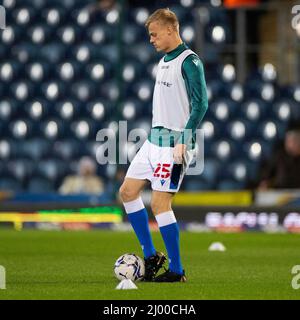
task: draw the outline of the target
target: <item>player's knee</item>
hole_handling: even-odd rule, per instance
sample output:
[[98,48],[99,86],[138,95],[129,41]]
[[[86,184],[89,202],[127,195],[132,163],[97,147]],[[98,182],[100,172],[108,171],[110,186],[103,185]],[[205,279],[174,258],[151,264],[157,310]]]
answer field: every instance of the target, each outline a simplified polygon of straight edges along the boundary
[[128,186],[123,184],[120,188],[119,190],[119,194],[122,201],[124,202],[128,202],[134,200],[138,197],[138,195],[135,191],[130,189]]
[[153,200],[151,202],[151,209],[154,215],[156,215],[164,212],[169,211],[171,210],[171,206],[169,202]]

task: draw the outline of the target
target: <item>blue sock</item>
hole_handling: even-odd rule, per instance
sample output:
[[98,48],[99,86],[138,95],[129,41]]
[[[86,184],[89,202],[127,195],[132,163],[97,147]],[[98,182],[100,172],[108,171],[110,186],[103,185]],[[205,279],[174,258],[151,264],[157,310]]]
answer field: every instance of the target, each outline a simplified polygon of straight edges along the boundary
[[125,208],[126,213],[128,214],[128,218],[142,247],[143,252],[145,258],[149,258],[151,256],[157,254],[153,244],[150,232],[148,220],[148,214],[145,208],[141,198],[125,203],[123,203]]
[[157,221],[168,253],[169,261],[169,270],[178,274],[183,274],[183,268],[181,262],[180,256],[179,239],[179,228],[175,217],[173,211],[167,211],[169,212],[162,213],[156,216]]

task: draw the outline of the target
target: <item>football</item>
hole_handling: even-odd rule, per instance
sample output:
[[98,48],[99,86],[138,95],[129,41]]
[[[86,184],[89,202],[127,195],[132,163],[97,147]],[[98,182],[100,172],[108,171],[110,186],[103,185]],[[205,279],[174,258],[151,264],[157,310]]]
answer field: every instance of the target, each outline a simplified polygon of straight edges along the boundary
[[116,261],[114,267],[114,273],[118,280],[131,279],[129,280],[136,281],[140,280],[144,277],[145,271],[144,261],[138,256],[134,254],[130,253],[126,253],[119,257]]

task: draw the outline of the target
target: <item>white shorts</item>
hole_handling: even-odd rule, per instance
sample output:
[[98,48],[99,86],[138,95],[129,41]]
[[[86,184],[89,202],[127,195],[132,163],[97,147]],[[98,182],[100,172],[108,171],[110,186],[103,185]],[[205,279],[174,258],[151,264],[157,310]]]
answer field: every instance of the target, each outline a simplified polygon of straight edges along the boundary
[[187,169],[193,158],[194,152],[193,150],[187,151],[185,157],[184,164],[175,164],[173,158],[173,147],[160,147],[146,140],[132,161],[125,177],[137,179],[146,179],[150,181],[152,189],[157,191],[172,192],[177,192],[179,189]]

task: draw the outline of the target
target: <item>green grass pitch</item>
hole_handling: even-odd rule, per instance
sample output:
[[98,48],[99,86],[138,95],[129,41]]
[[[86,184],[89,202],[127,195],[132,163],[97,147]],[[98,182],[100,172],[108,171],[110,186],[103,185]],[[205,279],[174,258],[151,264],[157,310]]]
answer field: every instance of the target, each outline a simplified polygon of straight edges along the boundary
[[[0,234],[0,264],[6,268],[6,290],[0,290],[0,299],[127,299],[131,300],[144,299],[158,300],[167,299],[300,299],[300,290],[292,289],[291,282],[293,277],[291,270],[294,265],[300,265],[300,235],[286,234],[245,233],[239,234],[193,233],[181,232],[181,244],[182,258],[188,279],[188,283],[145,283],[137,282],[138,290],[114,290],[118,282],[113,275],[113,264],[120,255],[127,252],[134,252],[141,256],[143,255],[133,232],[95,231],[82,232],[76,231],[31,231],[27,230],[19,232],[1,229]],[[208,248],[212,241],[222,241],[227,248],[227,252],[209,252]],[[153,233],[153,238],[158,250],[166,251],[159,233]]]

